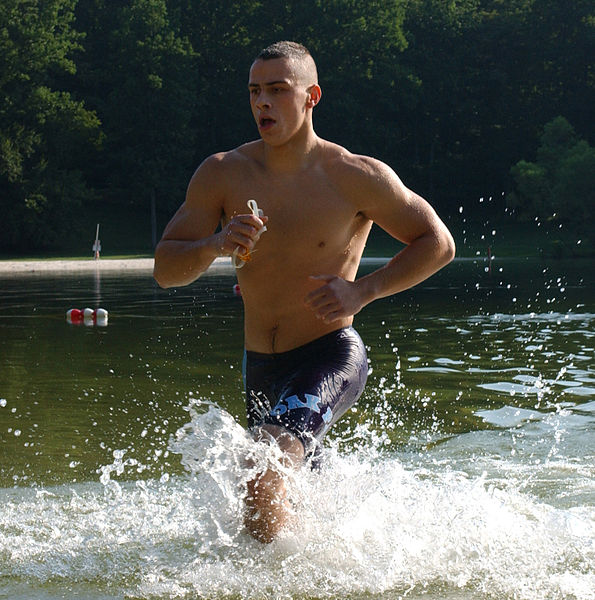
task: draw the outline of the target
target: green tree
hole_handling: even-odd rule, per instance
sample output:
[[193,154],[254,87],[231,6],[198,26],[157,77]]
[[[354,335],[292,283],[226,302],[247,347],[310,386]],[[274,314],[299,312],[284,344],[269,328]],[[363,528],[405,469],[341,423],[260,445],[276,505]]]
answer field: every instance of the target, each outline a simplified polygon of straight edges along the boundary
[[[255,41],[265,24],[255,16],[262,4],[245,0],[230,0],[224,3],[219,0],[173,0],[171,9],[177,13],[180,26],[180,35],[189,40],[194,52],[194,67],[196,82],[196,92],[191,123],[194,133],[192,162],[194,166],[211,153],[234,148],[256,134],[249,110],[247,88],[249,64],[254,52]],[[270,28],[275,21],[275,15],[268,15],[266,22]]]
[[388,0],[363,3],[352,0],[319,1],[315,3],[320,15],[315,19],[316,27],[309,34],[309,43],[319,63],[323,95],[323,101],[318,109],[317,121],[322,134],[346,146],[353,151],[377,156],[396,166],[397,152],[403,133],[400,108],[409,101],[416,83],[410,76],[410,71],[401,64],[401,55],[407,44],[403,30],[405,14],[404,3],[399,0]]
[[0,210],[3,216],[3,234],[0,239],[2,249],[26,249],[34,247],[47,247],[58,243],[76,227],[76,209],[90,196],[82,172],[89,145],[98,142],[98,119],[61,86],[76,71],[73,56],[78,49],[81,35],[72,28],[74,0],[4,0],[0,5]]
[[470,37],[477,15],[478,1],[407,0],[404,26],[408,44],[401,60],[418,83],[409,103],[401,106],[400,119],[403,131],[403,147],[400,153],[412,173],[415,187],[434,201],[450,197],[449,190],[455,190],[460,204],[460,195],[467,193],[464,172],[473,173],[473,169],[467,170],[463,164],[469,147],[476,144],[478,108],[471,90],[473,79],[470,64]]
[[545,125],[535,163],[522,160],[512,167],[511,171],[515,184],[515,192],[509,196],[509,205],[518,211],[522,218],[537,219],[554,224],[566,224],[575,231],[586,234],[589,239],[593,238],[592,230],[593,210],[595,203],[595,149],[584,140],[579,139],[570,123],[563,117],[559,116]]
[[192,168],[195,138],[191,121],[197,99],[195,58],[191,43],[179,34],[179,23],[175,9],[170,12],[166,0],[130,0],[115,4],[101,0],[80,4],[77,15],[88,33],[85,58],[81,65],[82,84],[85,88],[89,103],[100,115],[106,140],[98,157],[94,182],[107,208],[112,204],[124,204],[139,208],[152,216],[152,244],[157,241],[157,208],[166,214],[178,205]]
[[308,47],[317,61],[324,98],[316,110],[315,125],[318,132],[356,151],[365,151],[389,158],[399,136],[397,90],[408,89],[410,84],[396,59],[406,45],[402,29],[404,10],[402,0],[377,0],[365,3],[354,0],[309,0],[281,2],[277,0],[232,0],[224,4],[217,0],[204,0],[200,2],[177,0],[182,16],[183,34],[189,38],[196,52],[201,94],[195,119],[197,126],[197,160],[214,151],[231,148],[258,135],[249,111],[247,88],[248,71],[253,58],[262,48],[275,41],[286,39],[298,41]]
[[419,82],[418,93],[409,107],[403,106],[404,136],[412,150],[412,161],[420,189],[442,201],[446,207],[453,202],[477,207],[477,197],[492,196],[499,198],[508,185],[510,165],[527,155],[541,125],[559,114],[565,114],[589,140],[594,136],[593,120],[589,115],[593,94],[593,67],[595,10],[588,0],[565,3],[555,0],[408,0],[404,27],[409,45],[401,59]]
[[560,114],[566,115],[580,133],[592,142],[595,135],[595,124],[591,114],[595,89],[595,65],[593,59],[595,52],[595,4],[590,0],[574,0],[568,3],[557,0],[533,0],[530,4],[531,10],[524,13],[521,19],[522,53],[517,55],[518,69],[521,73],[519,78],[525,115],[533,124],[534,128]]

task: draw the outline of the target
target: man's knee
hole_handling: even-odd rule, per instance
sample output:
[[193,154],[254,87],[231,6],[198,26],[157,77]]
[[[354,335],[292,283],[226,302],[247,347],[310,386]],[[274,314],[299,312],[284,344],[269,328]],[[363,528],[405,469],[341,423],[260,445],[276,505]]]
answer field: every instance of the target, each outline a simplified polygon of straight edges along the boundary
[[255,441],[275,443],[283,453],[282,462],[284,466],[291,466],[296,467],[302,464],[305,453],[304,446],[300,439],[283,427],[277,425],[265,424],[253,431]]

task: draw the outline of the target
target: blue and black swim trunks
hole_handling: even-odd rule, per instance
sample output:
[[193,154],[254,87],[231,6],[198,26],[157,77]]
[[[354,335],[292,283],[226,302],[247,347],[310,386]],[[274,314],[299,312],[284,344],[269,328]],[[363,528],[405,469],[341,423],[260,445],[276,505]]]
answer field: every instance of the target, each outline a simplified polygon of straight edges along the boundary
[[308,455],[313,451],[326,433],[348,409],[356,403],[363,391],[368,373],[367,357],[365,347],[358,333],[350,326],[327,334],[302,346],[283,353],[268,354],[246,351],[244,361],[248,428],[269,424],[282,426],[301,440]]

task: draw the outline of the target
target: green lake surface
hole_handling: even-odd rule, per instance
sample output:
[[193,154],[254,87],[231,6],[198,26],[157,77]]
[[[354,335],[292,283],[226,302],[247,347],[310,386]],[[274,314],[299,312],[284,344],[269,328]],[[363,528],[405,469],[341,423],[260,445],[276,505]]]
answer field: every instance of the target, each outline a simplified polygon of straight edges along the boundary
[[[594,600],[595,589],[595,277],[591,261],[492,260],[458,260],[415,289],[371,304],[356,316],[355,325],[367,346],[370,369],[366,391],[358,404],[327,437],[322,469],[289,474],[296,524],[267,547],[249,538],[242,526],[242,488],[248,476],[242,460],[249,453],[273,453],[256,447],[246,434],[242,382],[242,300],[233,294],[234,270],[216,267],[189,287],[161,291],[148,271],[0,275],[0,598],[24,600],[87,599],[301,599]],[[110,313],[107,326],[68,324],[67,309],[104,307]],[[371,259],[364,261],[362,273],[379,265]]]

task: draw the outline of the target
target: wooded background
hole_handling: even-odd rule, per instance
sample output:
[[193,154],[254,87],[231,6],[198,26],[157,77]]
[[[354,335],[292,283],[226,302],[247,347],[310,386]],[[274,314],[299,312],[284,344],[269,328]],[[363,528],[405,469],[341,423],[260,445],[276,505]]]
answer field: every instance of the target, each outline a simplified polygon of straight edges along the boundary
[[249,108],[246,77],[253,58],[263,46],[283,38],[298,41],[308,46],[317,63],[323,96],[314,117],[316,133],[356,152],[374,156],[391,164],[407,185],[425,197],[452,223],[461,216],[482,223],[507,218],[521,225],[535,223],[555,233],[562,227],[583,240],[582,249],[593,247],[593,209],[595,197],[594,101],[595,11],[592,0],[299,0],[3,0],[0,6],[0,251],[14,254],[90,247],[97,221],[121,250],[148,252],[182,199],[189,179],[197,165],[212,152],[230,149],[258,136]]

